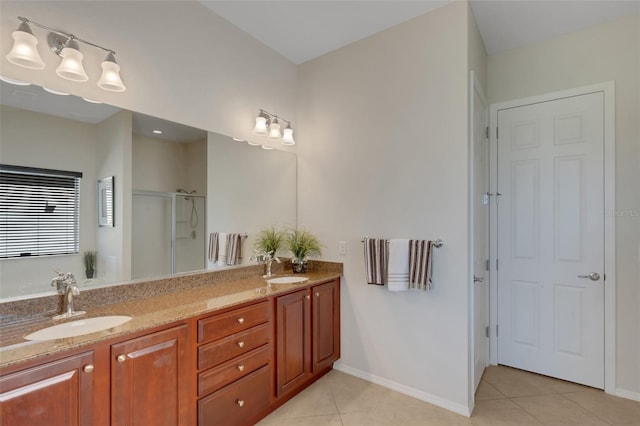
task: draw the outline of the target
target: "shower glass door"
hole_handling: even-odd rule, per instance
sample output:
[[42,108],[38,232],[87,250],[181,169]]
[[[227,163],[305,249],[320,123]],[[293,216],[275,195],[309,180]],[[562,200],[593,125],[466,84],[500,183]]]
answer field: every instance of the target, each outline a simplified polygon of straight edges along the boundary
[[205,206],[205,197],[192,195],[186,196],[179,194],[175,195],[176,206],[175,215],[174,272],[184,272],[196,270],[205,269],[205,216],[204,212]]
[[132,278],[136,279],[160,276],[180,272],[205,269],[205,197],[201,196],[145,191],[136,191],[133,195],[132,258]]

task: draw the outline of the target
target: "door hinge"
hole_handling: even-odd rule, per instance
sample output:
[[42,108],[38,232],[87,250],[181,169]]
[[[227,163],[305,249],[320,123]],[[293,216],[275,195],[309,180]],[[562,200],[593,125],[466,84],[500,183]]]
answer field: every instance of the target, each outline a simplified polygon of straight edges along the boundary
[[489,271],[490,266],[489,261],[490,263],[489,259],[486,260],[485,269],[487,271]]
[[499,259],[496,259],[496,270],[499,270]]
[[497,140],[499,136],[499,132],[498,129],[500,128],[496,127],[496,138]]
[[496,338],[499,334],[499,325],[496,325]]
[[486,126],[485,131],[485,138],[488,139],[489,139],[489,128],[490,127]]
[[485,330],[485,334],[488,339],[489,337],[489,326],[486,326]]

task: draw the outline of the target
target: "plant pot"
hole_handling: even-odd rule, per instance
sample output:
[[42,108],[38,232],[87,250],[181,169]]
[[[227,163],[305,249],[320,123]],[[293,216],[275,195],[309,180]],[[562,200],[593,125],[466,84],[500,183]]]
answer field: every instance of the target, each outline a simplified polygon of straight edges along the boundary
[[308,265],[306,260],[293,259],[292,262],[292,267],[293,273],[306,273],[308,269]]
[[85,272],[86,278],[90,279],[94,277],[95,273],[95,269],[86,269]]

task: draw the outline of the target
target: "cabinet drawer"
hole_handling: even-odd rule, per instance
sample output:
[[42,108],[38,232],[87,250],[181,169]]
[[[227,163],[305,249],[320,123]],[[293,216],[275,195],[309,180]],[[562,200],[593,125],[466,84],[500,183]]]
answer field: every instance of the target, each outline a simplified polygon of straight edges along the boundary
[[251,306],[234,310],[229,312],[204,319],[198,321],[198,343],[204,342],[221,338],[250,328],[256,325],[269,321],[269,303],[265,301]]
[[238,379],[251,373],[259,368],[268,364],[270,360],[270,355],[271,345],[264,345],[264,346],[238,357],[219,366],[206,371],[198,375],[198,396],[200,397],[217,390],[230,383]]
[[270,392],[270,367],[267,365],[226,387],[198,401],[198,426],[213,425],[247,425],[269,406],[271,401]]
[[198,349],[198,369],[202,369],[209,368],[270,342],[272,332],[271,323],[267,323],[247,330],[201,346]]

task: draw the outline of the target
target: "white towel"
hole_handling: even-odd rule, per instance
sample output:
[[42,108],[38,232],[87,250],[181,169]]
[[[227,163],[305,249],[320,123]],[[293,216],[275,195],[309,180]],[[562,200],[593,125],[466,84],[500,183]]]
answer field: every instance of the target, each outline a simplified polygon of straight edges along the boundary
[[387,286],[389,291],[406,291],[409,287],[409,239],[390,239],[389,244],[388,277]]
[[218,237],[218,266],[225,266],[227,263],[227,254],[229,238],[228,237],[228,233],[219,232]]

